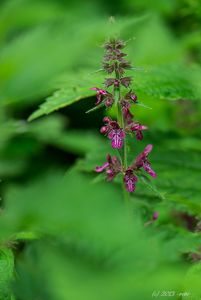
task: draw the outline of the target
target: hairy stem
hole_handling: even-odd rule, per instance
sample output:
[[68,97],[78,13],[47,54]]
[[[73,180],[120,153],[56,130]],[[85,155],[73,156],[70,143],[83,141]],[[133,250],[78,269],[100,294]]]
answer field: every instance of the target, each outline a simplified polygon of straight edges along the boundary
[[[117,109],[117,118],[118,122],[123,130],[125,130],[125,122],[121,107],[121,102],[120,104],[121,98],[121,93],[120,84],[118,87],[114,87],[115,105],[116,103]],[[123,151],[123,158],[121,159],[124,172],[127,168],[127,144],[126,137],[124,138]],[[129,196],[125,190],[124,186],[124,182],[122,182],[123,186],[123,193],[126,205],[129,205]],[[116,79],[120,79],[120,75],[117,71],[116,74]]]
[[[121,103],[120,105],[121,97],[121,91],[120,86],[114,88],[115,98],[116,103],[117,107],[117,118],[120,125],[123,130],[125,130],[125,122],[123,114],[121,108]],[[126,136],[124,140],[123,151],[123,160],[122,158],[124,170],[128,169],[127,168],[127,145]],[[117,71],[116,74],[116,79],[120,79],[120,75]]]

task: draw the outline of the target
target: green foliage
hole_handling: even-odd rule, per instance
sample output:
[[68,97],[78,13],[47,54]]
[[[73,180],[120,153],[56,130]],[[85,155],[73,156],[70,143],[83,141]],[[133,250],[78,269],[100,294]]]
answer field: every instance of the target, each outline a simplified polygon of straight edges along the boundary
[[[65,299],[66,295],[73,299],[103,299],[128,299],[136,295],[139,299],[148,298],[154,289],[174,288],[179,290],[182,283],[179,274],[184,270],[181,263],[180,252],[194,250],[201,241],[192,234],[181,232],[167,242],[161,243],[163,239],[162,234],[158,235],[153,228],[144,232],[143,227],[138,219],[139,211],[134,219],[129,216],[127,209],[121,201],[121,193],[117,194],[115,187],[101,183],[93,184],[89,178],[71,170],[62,178],[57,175],[51,175],[25,188],[14,187],[8,192],[6,200],[7,204],[5,213],[1,221],[1,226],[9,223],[9,230],[13,237],[25,239],[29,236],[24,234],[20,236],[14,233],[16,229],[23,232],[33,230],[38,234],[43,236],[43,240],[31,243],[17,264],[18,277],[15,286],[16,295],[24,299],[33,298],[37,295],[41,297],[50,297],[50,299]],[[142,290],[142,284],[148,273],[152,278]],[[170,262],[170,267],[166,269],[163,262]],[[177,262],[177,270],[174,266],[172,262]],[[173,249],[172,255],[166,256]],[[80,283],[80,289],[75,288]],[[86,197],[83,202],[83,193]],[[104,287],[100,295],[100,289]],[[162,278],[159,274],[163,274]]]
[[[95,95],[94,92],[89,90],[89,87],[93,87],[96,83],[97,82],[94,78],[94,75],[92,81],[84,79],[76,72],[74,75],[73,79],[75,79],[74,85],[72,82],[71,86],[63,88],[57,91],[51,96],[46,99],[46,102],[41,105],[40,108],[29,117],[29,121],[30,121],[41,116],[45,114],[48,114],[63,107],[70,105],[80,100],[85,99],[91,96]],[[72,79],[67,81],[68,83],[72,81]],[[78,76],[79,80],[75,80]]]
[[0,253],[0,299],[4,300],[11,299],[12,295],[11,294],[10,285],[13,274],[14,266],[14,260],[12,251],[6,248],[2,248],[1,246]]
[[[192,262],[192,252],[199,258],[201,241],[199,229],[195,226],[201,218],[200,189],[201,153],[200,130],[200,80],[201,76],[200,25],[201,14],[199,1],[146,1],[119,0],[113,5],[113,1],[63,1],[7,0],[0,4],[0,184],[0,300],[63,299],[75,300],[106,299],[110,300],[151,299],[153,291],[175,291],[175,299],[179,299],[182,291],[189,292],[191,297],[200,297],[200,262]],[[95,166],[104,164],[107,153],[118,155],[110,146],[109,141],[98,133],[105,112],[103,107],[88,114],[84,113],[95,106],[95,92],[89,88],[102,86],[104,75],[100,70],[103,50],[101,46],[108,36],[119,36],[128,40],[128,57],[135,66],[144,70],[129,70],[134,79],[132,87],[142,105],[137,105],[132,109],[136,119],[149,127],[149,133],[145,132],[143,141],[137,144],[131,136],[128,158],[131,163],[149,142],[154,145],[150,158],[153,168],[157,173],[157,178],[152,180],[142,172],[134,194],[123,194],[121,176],[117,177],[113,184],[106,182],[103,174],[98,175],[93,171]],[[153,211],[159,212],[159,218],[153,222]],[[116,112],[110,109],[105,113],[114,117]],[[116,21],[112,18],[108,21],[109,15],[117,15]]]

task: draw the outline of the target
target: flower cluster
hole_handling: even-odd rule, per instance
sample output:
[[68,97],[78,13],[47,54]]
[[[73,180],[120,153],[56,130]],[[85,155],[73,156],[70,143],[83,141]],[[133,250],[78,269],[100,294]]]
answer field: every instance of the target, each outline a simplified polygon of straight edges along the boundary
[[107,157],[107,162],[106,162],[101,166],[96,167],[95,171],[99,173],[105,170],[107,175],[107,180],[111,180],[112,179],[119,173],[123,173],[124,177],[123,178],[127,191],[132,192],[135,190],[137,180],[137,172],[142,169],[147,172],[147,173],[153,177],[156,177],[156,173],[152,170],[151,165],[148,159],[148,156],[152,149],[152,145],[150,144],[145,147],[145,148],[142,153],[139,154],[136,158],[133,164],[132,164],[125,170],[124,171],[124,167],[120,161],[116,156],[111,157],[109,154]]
[[138,98],[135,92],[130,87],[133,77],[124,75],[127,70],[132,69],[131,63],[124,58],[128,55],[122,52],[122,50],[126,45],[124,41],[117,39],[112,39],[105,43],[104,47],[105,49],[105,53],[103,63],[103,70],[111,76],[105,79],[105,89],[101,89],[96,87],[90,88],[96,92],[97,96],[96,106],[105,105],[106,108],[110,108],[115,104],[118,114],[117,120],[112,120],[109,116],[103,118],[104,125],[101,127],[100,132],[108,137],[111,141],[112,148],[117,149],[124,148],[124,152],[120,152],[120,157],[107,155],[105,163],[101,166],[96,167],[95,171],[99,173],[105,171],[107,176],[107,180],[111,181],[114,177],[120,173],[123,175],[123,182],[127,191],[132,192],[135,190],[139,172],[143,170],[153,177],[156,177],[156,173],[152,170],[151,165],[148,159],[148,156],[154,146],[148,144],[143,151],[137,156],[133,163],[131,163],[127,168],[127,153],[126,136],[128,135],[135,136],[137,140],[143,140],[143,131],[148,129],[147,127],[134,120],[134,116],[131,111],[131,106],[138,104]]

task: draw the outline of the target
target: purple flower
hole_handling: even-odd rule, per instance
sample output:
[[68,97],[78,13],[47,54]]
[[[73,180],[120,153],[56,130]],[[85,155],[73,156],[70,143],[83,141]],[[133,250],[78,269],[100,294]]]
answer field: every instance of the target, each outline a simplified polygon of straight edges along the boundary
[[130,62],[126,61],[128,60],[122,59],[121,60],[119,66],[120,68],[125,69],[131,69],[132,66],[131,66]]
[[97,93],[97,100],[96,105],[98,105],[102,102],[104,102],[105,106],[107,107],[111,107],[114,101],[113,95],[105,90],[94,87],[92,88],[91,89],[91,90],[95,90]]
[[150,144],[146,146],[143,152],[138,155],[133,166],[133,169],[138,169],[143,168],[150,176],[155,177],[156,177],[156,173],[152,170],[150,162],[148,160],[148,156],[149,154],[152,150],[153,146]]
[[105,90],[94,87],[90,89],[93,90],[97,92],[97,100],[96,105],[100,104],[103,100],[105,95],[106,95],[109,93]]
[[111,144],[113,148],[119,149],[122,148],[123,144],[123,139],[125,138],[125,134],[123,130],[124,129],[118,128],[120,129],[114,129],[110,130],[108,134],[108,138],[111,140]]
[[105,81],[105,86],[108,87],[112,86],[113,84],[115,87],[119,87],[120,83],[120,81],[118,79],[114,78],[106,78]]
[[159,213],[156,211],[155,211],[152,216],[152,220],[154,221],[158,219]]
[[124,77],[119,79],[113,78],[106,78],[105,81],[105,85],[106,87],[110,87],[110,86],[114,85],[114,87],[119,87],[120,85],[121,84],[127,88],[130,84],[132,80],[132,78],[130,77]]
[[136,187],[136,183],[138,179],[136,178],[138,177],[133,174],[133,170],[129,168],[128,168],[125,173],[124,178],[124,180],[125,186],[128,192],[132,192],[134,191]]
[[137,102],[137,95],[136,94],[131,91],[133,90],[130,90],[129,93],[128,92],[125,96],[125,100],[126,99],[130,100],[135,103]]
[[146,130],[149,128],[146,126],[142,125],[138,123],[133,122],[131,123],[130,123],[129,127],[131,131],[135,131],[136,133],[136,139],[138,140],[142,140],[143,138],[142,130]]
[[125,133],[123,129],[121,128],[120,127],[117,121],[114,121],[109,118],[110,117],[106,117],[102,120],[106,123],[106,125],[101,127],[100,132],[103,134],[107,134],[108,138],[111,140],[111,144],[113,148],[118,149],[122,148],[123,144],[123,141],[125,137]]
[[[119,151],[118,156],[107,155],[107,160],[101,166],[97,166],[95,170],[97,173],[106,172],[107,180],[112,181],[117,174],[121,173],[124,185],[127,191],[131,192],[135,191],[137,182],[141,173],[145,171],[146,172],[153,177],[156,177],[156,173],[152,169],[148,157],[152,149],[153,145],[147,145],[144,149],[128,167],[128,164],[126,152],[127,152],[126,135],[136,136],[137,140],[143,140],[143,131],[148,129],[148,127],[139,123],[134,120],[134,116],[131,111],[132,105],[138,104],[138,98],[134,91],[131,89],[132,77],[126,75],[126,71],[132,68],[133,70],[131,63],[126,59],[127,54],[123,53],[122,49],[127,45],[123,40],[113,38],[115,39],[109,39],[104,45],[105,52],[102,64],[102,70],[105,70],[107,74],[104,83],[105,89],[100,89],[94,86],[90,89],[96,91],[97,97],[96,105],[98,105],[97,109],[104,106],[107,108],[111,107],[115,103],[116,108],[118,108],[117,115],[118,116],[117,121],[107,117],[103,118],[104,125],[100,128],[100,132],[106,136],[110,141],[112,148],[117,149],[124,147],[123,151]],[[158,214],[156,211],[152,217],[152,223],[158,218]],[[88,111],[88,112],[96,109],[96,107]]]
[[110,98],[110,93],[107,97],[106,95],[105,102],[105,106],[107,107],[111,107],[114,101],[114,100],[111,96]]
[[106,158],[108,160],[101,166],[97,166],[95,169],[95,171],[99,173],[105,171],[106,171],[107,176],[107,180],[109,181],[113,180],[113,179],[118,173],[122,171],[122,168],[121,163],[117,157],[116,156],[112,156],[112,157],[108,154]]
[[111,63],[103,63],[103,69],[109,74],[113,73],[115,69],[115,64],[113,63],[109,64]]
[[131,83],[132,79],[131,77],[124,77],[120,79],[121,84],[125,86],[127,89]]
[[121,107],[124,118],[126,120],[127,124],[130,124],[131,123],[134,116],[133,115],[130,111],[130,106],[131,106],[129,102],[130,101],[128,101],[124,99],[122,100],[121,101]]

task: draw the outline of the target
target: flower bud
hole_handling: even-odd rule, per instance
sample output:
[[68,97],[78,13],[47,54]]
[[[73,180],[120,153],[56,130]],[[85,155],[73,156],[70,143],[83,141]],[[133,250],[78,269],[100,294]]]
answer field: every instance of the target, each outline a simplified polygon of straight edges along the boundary
[[102,134],[106,134],[108,130],[108,127],[106,126],[102,126],[100,130],[100,131]]
[[112,120],[110,118],[106,116],[106,117],[103,118],[103,122],[108,123]]

